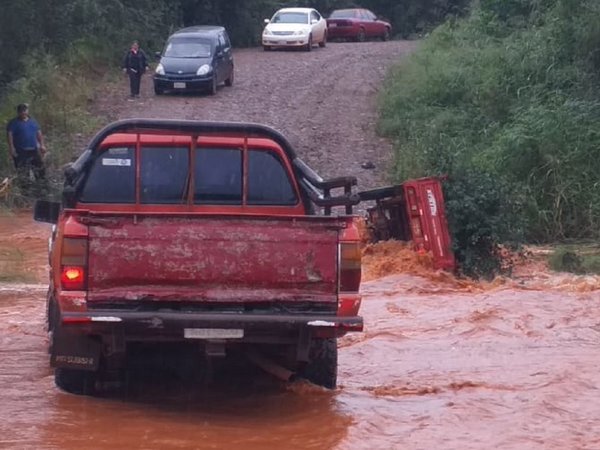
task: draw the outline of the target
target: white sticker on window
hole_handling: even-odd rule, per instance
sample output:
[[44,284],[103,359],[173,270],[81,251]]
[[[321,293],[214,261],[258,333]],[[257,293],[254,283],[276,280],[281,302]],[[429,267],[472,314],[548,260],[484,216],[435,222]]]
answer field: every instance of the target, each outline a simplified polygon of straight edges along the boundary
[[105,166],[131,166],[131,159],[111,158],[103,158],[102,161],[102,165]]

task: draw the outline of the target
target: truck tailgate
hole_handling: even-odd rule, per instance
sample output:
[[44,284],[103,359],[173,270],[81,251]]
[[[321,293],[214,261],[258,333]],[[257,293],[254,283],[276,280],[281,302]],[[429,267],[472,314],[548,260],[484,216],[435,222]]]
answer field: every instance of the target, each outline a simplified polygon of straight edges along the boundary
[[104,215],[81,218],[89,226],[88,302],[152,300],[230,303],[235,302],[288,301],[337,302],[338,233],[345,220],[330,217],[274,218],[256,218],[228,216],[161,216]]

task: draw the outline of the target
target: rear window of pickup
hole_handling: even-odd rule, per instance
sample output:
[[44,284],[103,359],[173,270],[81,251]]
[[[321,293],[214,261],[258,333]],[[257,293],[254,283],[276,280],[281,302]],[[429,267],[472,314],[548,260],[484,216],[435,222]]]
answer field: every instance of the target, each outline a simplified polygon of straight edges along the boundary
[[[136,147],[110,147],[97,157],[90,168],[79,198],[81,203],[118,203],[131,204],[136,203],[136,189],[139,190],[139,203],[144,204],[187,204],[190,191],[193,196],[193,203],[200,205],[273,205],[290,206],[298,204],[298,197],[285,165],[277,153],[263,149],[247,149],[247,165],[244,165],[244,151],[236,148],[196,148],[193,152],[193,163],[190,164],[190,149],[186,146],[141,146],[139,153],[140,162],[136,161]],[[244,175],[247,176],[246,198],[244,204]],[[135,171],[139,165],[139,175]]]

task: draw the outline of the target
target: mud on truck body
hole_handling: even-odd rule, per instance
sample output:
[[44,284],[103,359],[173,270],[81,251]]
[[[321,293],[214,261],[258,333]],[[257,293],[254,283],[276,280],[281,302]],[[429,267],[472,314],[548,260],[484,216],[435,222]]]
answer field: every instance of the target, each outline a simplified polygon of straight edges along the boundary
[[[121,373],[138,344],[158,350],[166,346],[192,346],[210,359],[242,354],[264,369],[282,378],[299,377],[328,389],[337,386],[337,337],[364,329],[360,315],[361,239],[352,207],[361,201],[361,195],[352,191],[357,182],[354,176],[323,180],[297,156],[289,142],[275,130],[257,124],[133,119],[113,123],[99,132],[79,158],[66,169],[62,203],[38,201],[34,213],[36,220],[54,223],[50,246],[50,281],[47,306],[51,361],[57,386],[72,393],[93,393],[99,381]],[[362,196],[373,201],[390,195],[373,191]],[[377,211],[386,215],[379,201]]]

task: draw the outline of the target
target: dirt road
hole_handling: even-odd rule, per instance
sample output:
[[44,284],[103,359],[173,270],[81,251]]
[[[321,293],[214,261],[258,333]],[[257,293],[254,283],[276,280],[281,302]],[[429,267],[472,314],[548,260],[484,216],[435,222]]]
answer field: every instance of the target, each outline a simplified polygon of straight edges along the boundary
[[[32,222],[29,215],[0,217],[0,448],[31,449],[271,449],[492,449],[600,449],[600,366],[598,355],[600,340],[600,278],[547,273],[541,265],[517,273],[518,279],[484,285],[460,282],[447,275],[429,272],[409,261],[384,278],[386,261],[367,261],[370,281],[363,283],[365,333],[347,336],[340,341],[339,388],[331,393],[301,383],[281,384],[266,375],[234,371],[210,384],[183,384],[176,377],[150,372],[129,379],[127,389],[101,398],[76,397],[57,390],[48,364],[47,337],[44,328],[48,226]],[[233,89],[222,88],[216,97],[179,96],[154,98],[147,83],[141,101],[126,102],[124,92],[107,91],[97,107],[110,117],[170,117],[257,121],[273,125],[292,138],[304,158],[327,177],[355,173],[366,188],[379,184],[386,172],[381,164],[390,148],[384,141],[373,140],[374,104],[373,94],[386,66],[407,51],[412,44],[394,42],[331,46],[308,53],[241,51],[236,53],[237,83]],[[374,172],[360,169],[361,153],[377,163]],[[278,71],[284,71],[290,82],[283,84]],[[316,103],[314,115],[308,107]]]
[[[128,86],[125,77],[117,90],[111,85],[98,95],[95,111],[109,120],[137,117],[237,121],[248,121],[273,126],[287,137],[301,157],[324,177],[354,175],[358,178],[360,190],[377,187],[385,183],[391,149],[390,142],[376,136],[376,95],[389,67],[399,61],[416,47],[416,42],[400,41],[370,42],[359,45],[348,43],[331,43],[324,49],[315,48],[313,52],[291,51],[264,52],[260,49],[243,49],[234,51],[235,69],[235,82],[232,88],[220,86],[216,96],[200,95],[176,95],[154,96],[150,73],[143,78],[142,98],[132,102],[127,100]],[[360,166],[365,162],[373,162],[375,169],[364,169]]]

